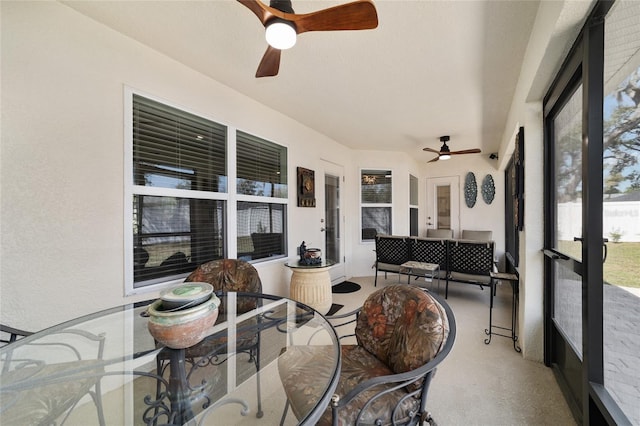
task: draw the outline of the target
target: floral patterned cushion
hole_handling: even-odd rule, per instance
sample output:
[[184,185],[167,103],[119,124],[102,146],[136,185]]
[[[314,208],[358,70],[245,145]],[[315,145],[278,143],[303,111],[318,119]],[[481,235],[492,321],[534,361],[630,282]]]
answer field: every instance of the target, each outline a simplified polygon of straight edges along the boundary
[[357,343],[374,355],[395,373],[403,373],[422,366],[437,355],[445,343],[449,333],[449,324],[443,307],[423,289],[410,285],[393,285],[381,289],[371,294],[365,301],[356,326]]
[[[59,417],[72,407],[84,396],[88,394],[93,386],[99,381],[104,369],[101,362],[97,360],[82,360],[57,364],[44,364],[24,362],[24,366],[2,374],[3,385],[9,387],[14,384],[19,390],[10,390],[2,394],[2,412],[0,416],[4,425],[31,425],[56,424]],[[34,386],[19,386],[22,382],[39,381],[40,383]],[[59,377],[66,377],[62,381]]]
[[332,346],[288,346],[278,359],[278,369],[282,384],[293,411],[297,419],[303,419],[315,406],[319,398],[321,398],[336,368],[336,348]]
[[[206,282],[212,285],[217,292],[245,292],[262,293],[262,286],[260,278],[256,269],[250,263],[236,259],[222,259],[209,262],[201,265],[186,278],[184,282]],[[241,313],[254,309],[256,307],[257,301],[248,300],[239,302],[237,309]],[[221,314],[225,311],[222,304],[219,309]]]
[[[371,294],[366,300],[360,313],[356,327],[357,345],[341,345],[342,364],[339,381],[335,393],[342,398],[361,383],[372,378],[406,372],[422,366],[435,357],[443,347],[449,335],[449,324],[444,308],[422,288],[401,284],[383,288]],[[295,346],[286,348],[286,352],[278,359],[280,377],[294,413],[299,420],[306,416],[324,390],[333,370],[331,346],[312,346],[304,347]],[[377,397],[361,414],[363,408],[371,398],[383,391],[397,386],[397,382],[385,383],[362,392],[338,410],[338,425],[354,425],[359,414],[358,425],[385,425],[394,422],[402,424],[414,416],[420,409],[420,391],[412,396],[408,393],[419,391],[423,379]],[[318,424],[332,425],[332,409],[328,407]],[[396,406],[395,419],[391,419]]]
[[[316,404],[318,399],[322,396],[334,370],[334,348],[330,346],[293,346],[287,348],[277,361],[281,379],[293,412],[298,420],[305,417]],[[343,345],[341,349],[342,363],[340,378],[335,394],[344,396],[361,382],[374,377],[393,374],[391,370],[363,348],[355,345]],[[381,424],[390,423],[389,417],[392,409],[408,393],[403,389],[390,392],[375,400],[361,416],[359,424],[374,424],[379,419],[388,419]],[[346,406],[339,410],[339,425],[354,425],[359,412],[368,400],[382,390],[393,387],[396,383],[387,383],[361,393]],[[404,401],[399,412],[401,418],[409,411],[417,412],[420,402],[411,396]],[[332,410],[328,407],[317,425],[332,425]]]

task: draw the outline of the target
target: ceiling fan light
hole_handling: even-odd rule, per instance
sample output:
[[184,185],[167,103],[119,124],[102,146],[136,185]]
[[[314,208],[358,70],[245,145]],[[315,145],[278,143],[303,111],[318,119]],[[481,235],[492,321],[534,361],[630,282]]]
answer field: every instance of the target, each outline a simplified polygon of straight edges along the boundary
[[295,45],[297,36],[295,28],[292,23],[285,20],[277,19],[266,25],[265,37],[268,44],[274,48],[281,50],[289,49]]
[[440,154],[439,156],[439,160],[449,160],[451,157],[451,155],[447,153],[443,154]]

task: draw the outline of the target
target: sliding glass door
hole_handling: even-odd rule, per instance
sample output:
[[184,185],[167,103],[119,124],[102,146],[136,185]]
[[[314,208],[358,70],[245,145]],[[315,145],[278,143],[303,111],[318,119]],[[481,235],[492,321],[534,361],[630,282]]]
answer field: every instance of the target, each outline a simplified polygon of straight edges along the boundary
[[605,22],[604,54],[603,163],[603,236],[608,240],[603,267],[603,340],[604,388],[632,423],[640,426],[640,1],[624,1],[615,3],[607,15]]
[[640,2],[619,1],[597,3],[583,31],[545,100],[546,178],[545,267],[546,303],[545,363],[552,366],[576,417],[584,424],[640,424],[640,281],[640,126]]

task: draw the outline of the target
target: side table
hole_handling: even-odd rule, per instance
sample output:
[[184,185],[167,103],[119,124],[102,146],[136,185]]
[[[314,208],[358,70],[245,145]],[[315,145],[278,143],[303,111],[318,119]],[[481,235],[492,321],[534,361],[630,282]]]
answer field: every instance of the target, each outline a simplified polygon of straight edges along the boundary
[[429,278],[433,285],[433,280],[437,278],[438,283],[437,286],[438,295],[440,292],[440,265],[438,264],[414,261],[409,261],[400,265],[400,272],[408,275],[407,283],[409,284],[411,276]]
[[292,270],[290,289],[290,298],[303,303],[313,308],[320,313],[325,314],[329,311],[332,305],[331,279],[328,269],[336,263],[330,260],[324,260],[319,264],[306,265],[301,263],[297,260],[285,263],[285,265]]
[[[518,338],[516,330],[517,324],[517,318],[519,298],[519,278],[516,274],[496,272],[491,272],[490,274],[492,281],[490,300],[490,315],[489,328],[484,330],[488,337],[484,340],[485,344],[490,344],[492,335],[495,335],[510,338],[513,342],[513,347],[516,352],[521,352],[521,348],[517,344]],[[511,326],[510,328],[494,325],[493,326],[492,310],[494,302],[496,280],[509,281],[512,288],[512,299]],[[505,330],[510,332],[510,335],[502,334],[498,332],[494,331],[494,329]]]

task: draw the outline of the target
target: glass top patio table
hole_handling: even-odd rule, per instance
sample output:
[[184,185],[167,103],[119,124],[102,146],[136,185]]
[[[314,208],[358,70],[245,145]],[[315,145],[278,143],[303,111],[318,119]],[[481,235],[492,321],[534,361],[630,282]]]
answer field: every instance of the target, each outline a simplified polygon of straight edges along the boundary
[[[279,422],[286,403],[286,397],[278,372],[277,361],[290,345],[328,345],[333,349],[324,364],[309,372],[325,391],[315,396],[309,412],[287,417],[288,423],[314,424],[326,409],[337,384],[340,368],[340,351],[336,332],[325,318],[307,306],[286,298],[261,294],[228,292],[217,296],[222,300],[218,319],[202,342],[185,349],[171,349],[156,342],[147,329],[146,307],[154,300],[114,308],[78,318],[44,330],[0,348],[0,422],[8,424],[43,423],[88,424],[204,424],[254,424],[271,425]],[[252,308],[246,311],[247,302]]]

